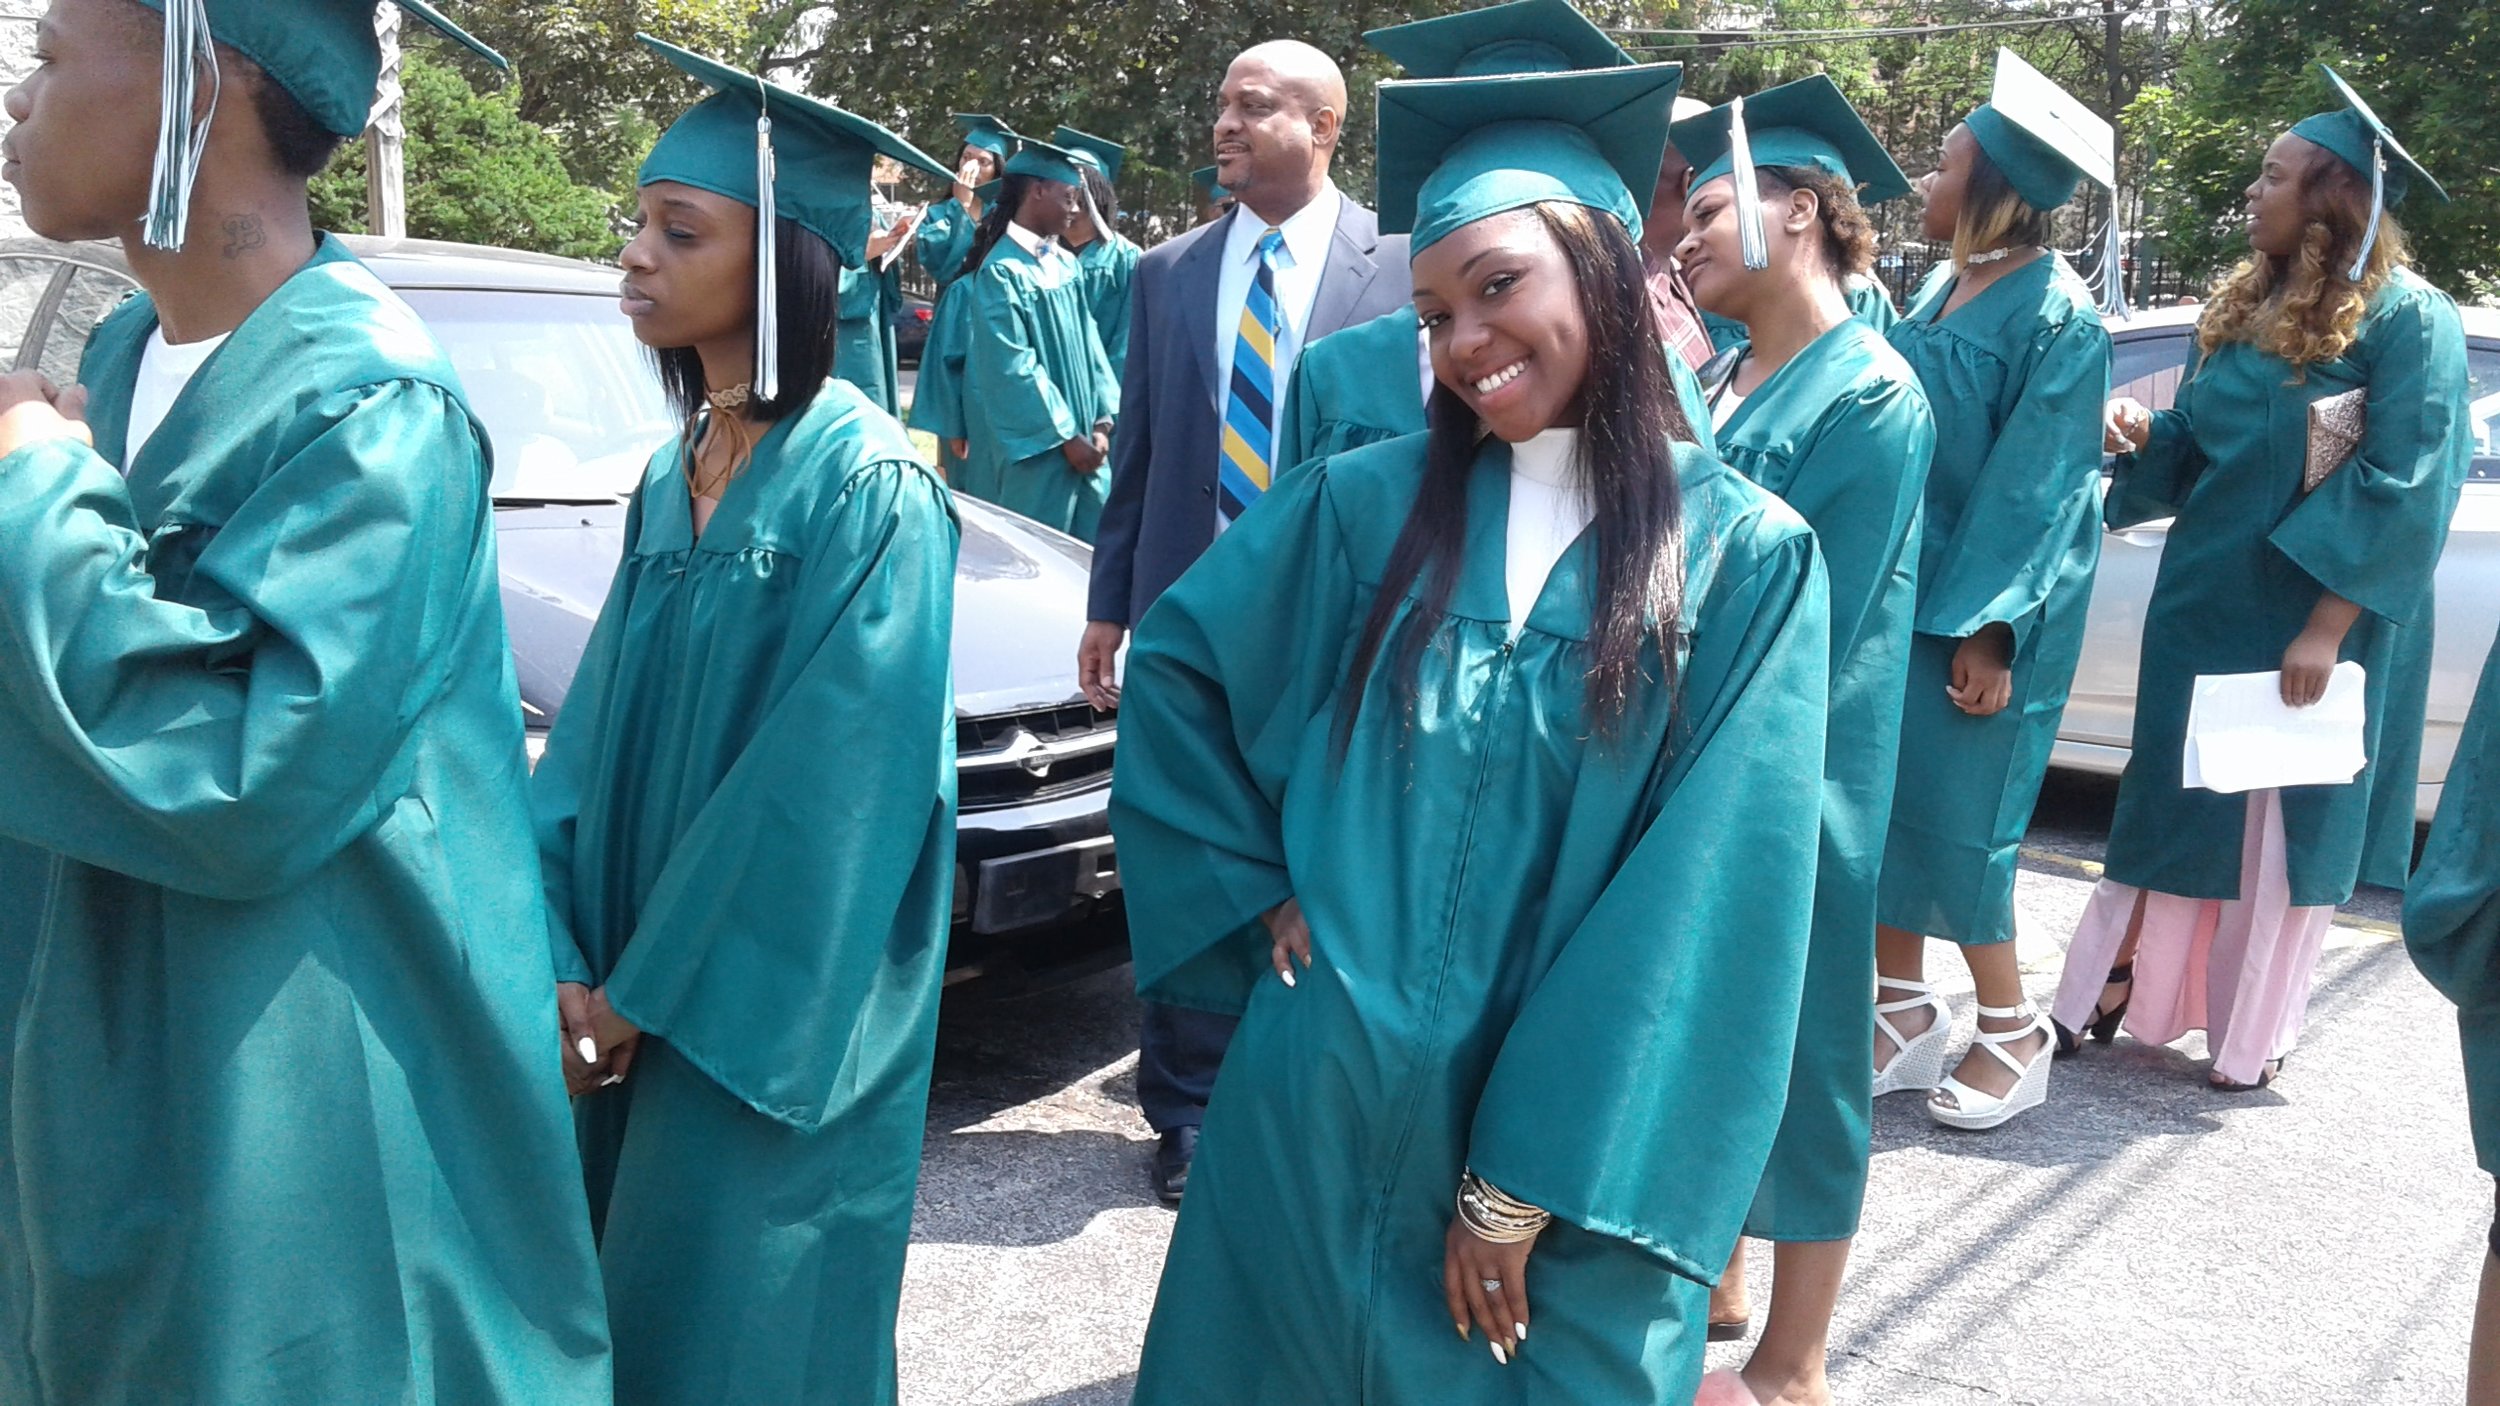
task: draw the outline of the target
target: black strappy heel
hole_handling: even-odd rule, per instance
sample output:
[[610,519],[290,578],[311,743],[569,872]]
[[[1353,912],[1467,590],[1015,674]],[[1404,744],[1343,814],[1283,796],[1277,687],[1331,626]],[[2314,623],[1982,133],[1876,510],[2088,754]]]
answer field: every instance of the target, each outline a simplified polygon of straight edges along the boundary
[[2281,1074],[2289,1059],[2286,1055],[2272,1058],[2261,1067],[2259,1078],[2255,1082],[2247,1083],[2209,1078],[2209,1086],[2217,1092],[2232,1093],[2247,1093],[2266,1090]]
[[2090,1019],[2080,1034],[2052,1020],[2058,1055],[2070,1055],[2081,1049],[2085,1036],[2104,1044],[2112,1044],[2131,1006],[2132,998],[2133,964],[2128,962],[2113,967],[2106,976],[2104,986],[2124,984],[2129,988],[2127,996],[2112,1009],[2105,1010],[2096,1003]]

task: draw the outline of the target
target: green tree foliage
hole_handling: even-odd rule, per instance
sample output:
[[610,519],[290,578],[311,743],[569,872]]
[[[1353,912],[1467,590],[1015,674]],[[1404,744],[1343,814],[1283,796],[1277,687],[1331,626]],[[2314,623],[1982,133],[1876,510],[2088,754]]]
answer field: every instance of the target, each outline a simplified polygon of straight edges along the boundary
[[2149,190],[2174,255],[2186,264],[2220,269],[2245,253],[2240,202],[2268,142],[2291,123],[2332,105],[2314,64],[2325,59],[2355,85],[2455,199],[2445,206],[2418,195],[2399,211],[2424,276],[2459,296],[2500,294],[2500,106],[2481,88],[2500,67],[2500,6],[2432,0],[2380,5],[2334,0],[2224,0],[2216,43],[2191,54],[2174,84],[2142,95],[2130,114],[2152,153]]
[[[543,130],[521,119],[512,90],[478,92],[458,68],[412,50],[404,67],[408,228],[413,235],[594,258],[611,257],[619,245],[612,217],[615,201],[602,191],[577,183],[568,172],[559,147]],[[363,142],[352,142],[313,187],[315,219],[325,227],[352,232],[366,229],[366,154]]]
[[635,41],[643,31],[687,48],[740,63],[755,56],[755,28],[771,7],[752,0],[474,0],[457,10],[462,24],[513,61],[520,117],[555,136],[574,179],[629,198],[635,171],[661,127],[698,96],[700,90]]

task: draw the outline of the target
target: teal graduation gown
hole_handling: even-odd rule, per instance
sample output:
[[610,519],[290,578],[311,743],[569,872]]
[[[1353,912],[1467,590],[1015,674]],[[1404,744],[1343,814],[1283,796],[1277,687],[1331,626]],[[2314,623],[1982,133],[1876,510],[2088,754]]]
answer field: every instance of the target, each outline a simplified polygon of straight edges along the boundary
[[2443,789],[2439,812],[2405,898],[2404,933],[2409,952],[2425,977],[2457,1006],[2473,1135],[2479,1164],[2487,1172],[2500,1174],[2500,647],[2494,647]]
[[[2409,270],[2399,269],[2377,293],[2347,353],[2298,377],[2285,360],[2239,342],[2204,357],[2179,390],[2176,408],[2157,414],[2146,451],[2120,458],[2105,510],[2112,530],[2175,514],[2145,620],[2132,743],[2107,850],[2108,877],[2137,888],[2208,901],[2239,899],[2247,797],[2182,787],[2183,734],[2196,675],[2275,671],[2325,590],[2362,607],[2340,654],[2366,668],[2366,767],[2351,784],[2286,788],[2281,795],[2291,902],[2298,907],[2342,904],[2360,882],[2401,887],[2411,854],[2420,750],[2432,653],[2433,575],[2472,456],[2464,340],[2455,304]],[[2310,402],[2365,386],[2367,426],[2359,451],[2313,492],[2302,494]]]
[[200,1406],[531,1406],[608,1401],[607,1333],[551,1034],[557,1026],[537,883],[526,864],[525,756],[496,568],[486,439],[424,323],[334,239],[330,239],[209,358],[123,479],[130,402],[154,308],[136,297],[97,328],[83,371],[96,447],[49,441],[0,462],[0,872],[0,1280],[0,1401],[56,1406],[175,1400]]
[[1108,462],[1082,476],[1071,469],[1060,449],[1065,440],[1091,435],[1097,424],[1117,418],[1119,386],[1086,303],[1082,272],[1073,255],[1055,253],[1045,263],[1009,237],[997,241],[980,271],[965,282],[970,317],[964,383],[970,450],[957,488],[1090,543],[1112,476]]
[[915,258],[936,283],[938,292],[918,368],[907,424],[938,439],[938,467],[950,483],[960,482],[962,467],[948,443],[969,436],[964,407],[964,362],[969,326],[969,299],[948,297],[962,282],[963,266],[974,243],[977,220],[951,198],[931,205],[915,234]]
[[1136,244],[1116,232],[1109,232],[1077,251],[1085,301],[1094,322],[1115,381],[1125,372],[1130,333],[1132,280],[1143,253]]
[[[2022,839],[2042,784],[2080,652],[2100,544],[2099,503],[2103,411],[2109,390],[2110,343],[2087,286],[2052,252],[2004,276],[1949,316],[1942,312],[1956,285],[1950,264],[1939,267],[1888,339],[1919,375],[1937,423],[1937,446],[1927,481],[1915,624],[1903,711],[1896,792],[1880,877],[1878,915],[1883,924],[1971,945],[2013,938],[2013,897]],[[1964,714],[1945,694],[1960,644],[1990,624],[2010,627],[2014,645],[2011,702],[1987,719]]]
[[1834,326],[1754,390],[1720,431],[1720,452],[1741,472],[1788,501],[1813,527],[1832,583],[1830,716],[1812,953],[1789,1106],[1747,1233],[1779,1241],[1828,1241],[1855,1234],[1870,1154],[1872,1013],[1876,895],[1893,789],[1916,590],[1922,496],[1935,440],[1934,419],[1915,373],[1872,327],[1855,318]]
[[840,273],[835,374],[860,389],[866,398],[890,416],[898,413],[899,363],[893,315],[901,300],[900,267],[884,269],[843,269]]
[[[1855,275],[1845,283],[1844,294],[1852,314],[1877,333],[1887,333],[1900,319],[1900,315],[1883,283],[1869,275]],[[1723,352],[1749,343],[1750,336],[1744,322],[1710,313],[1705,310],[1703,314],[1704,327],[1715,349]]]
[[[1514,639],[1503,576],[1509,449],[1488,441],[1470,472],[1463,556],[1451,608],[1422,649],[1412,710],[1399,706],[1384,655],[1341,753],[1335,744],[1337,697],[1388,555],[1418,491],[1427,441],[1408,437],[1320,461],[1281,482],[1146,614],[1131,653],[1112,817],[1129,879],[1139,986],[1148,999],[1243,1015],[1216,1089],[1144,1348],[1139,1406],[1471,1406],[1476,1403],[1689,1402],[1701,1371],[1707,1284],[1725,1265],[1777,1122],[1798,1013],[1810,900],[1806,882],[1765,887],[1749,875],[1810,873],[1814,861],[1827,648],[1823,576],[1797,517],[1699,450],[1679,445],[1690,569],[1679,696],[1642,691],[1612,742],[1591,743],[1583,703],[1595,543],[1586,535],[1567,551]],[[1529,1263],[1536,1339],[1509,1369],[1453,1334],[1441,1287],[1444,1234],[1467,1167],[1556,1216]],[[1314,965],[1289,989],[1270,972],[1261,914],[1291,895],[1311,924]]]
[[[1330,334],[1302,349],[1289,378],[1276,441],[1275,466],[1281,474],[1325,456],[1428,429],[1418,315],[1411,305]],[[1666,358],[1694,440],[1707,449],[1715,442],[1699,381],[1679,355]]]
[[724,1400],[884,1406],[896,1400],[894,1328],[919,1161],[954,876],[954,744],[949,658],[957,532],[950,499],[895,423],[847,384],[830,380],[803,412],[770,428],[697,540],[675,443],[656,454],[626,521],[626,553],[532,788],[560,977],[606,988],[616,1010],[647,1033],[627,1083],[581,1100],[577,1118],[617,1340],[617,1400],[627,1406],[707,1406]]

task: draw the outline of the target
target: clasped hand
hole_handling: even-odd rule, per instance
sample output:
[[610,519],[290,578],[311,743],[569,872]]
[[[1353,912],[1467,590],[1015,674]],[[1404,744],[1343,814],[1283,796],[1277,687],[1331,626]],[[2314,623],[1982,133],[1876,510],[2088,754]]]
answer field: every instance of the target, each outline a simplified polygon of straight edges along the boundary
[[581,983],[558,983],[563,1067],[569,1095],[576,1097],[622,1083],[634,1061],[643,1032],[615,1012],[608,1000],[604,986],[594,989]]

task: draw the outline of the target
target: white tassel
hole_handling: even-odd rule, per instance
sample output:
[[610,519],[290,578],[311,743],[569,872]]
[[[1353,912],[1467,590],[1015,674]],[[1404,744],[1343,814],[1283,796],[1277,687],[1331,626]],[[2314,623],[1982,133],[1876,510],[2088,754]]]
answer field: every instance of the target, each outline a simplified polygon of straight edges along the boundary
[[[146,245],[164,251],[180,251],[187,233],[192,195],[223,84],[204,0],[166,0],[162,57],[160,126],[154,160],[149,209],[142,223]],[[194,121],[200,71],[207,74],[210,95],[209,112]]]
[[2120,201],[2114,188],[2110,193],[2109,209],[2102,252],[2104,279],[2100,309],[2105,317],[2121,320],[2131,318],[2133,312],[2128,295],[2124,265],[2124,241],[2120,218]]
[[2364,239],[2348,275],[2349,280],[2356,283],[2362,281],[2374,250],[2385,208],[2385,190],[2386,160],[2383,142],[2373,137],[2372,191],[2371,206]]
[[1740,229],[1740,248],[1745,268],[1758,271],[1766,269],[1769,263],[1764,212],[1744,114],[1744,99],[1740,96],[1731,103],[1731,150],[1736,207]]
[[765,99],[759,90],[759,117],[757,129],[758,201],[757,280],[757,352],[751,403],[775,401],[779,394],[778,339],[777,220],[775,192],[776,161],[772,143],[772,122],[768,110],[761,107]]

